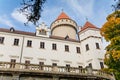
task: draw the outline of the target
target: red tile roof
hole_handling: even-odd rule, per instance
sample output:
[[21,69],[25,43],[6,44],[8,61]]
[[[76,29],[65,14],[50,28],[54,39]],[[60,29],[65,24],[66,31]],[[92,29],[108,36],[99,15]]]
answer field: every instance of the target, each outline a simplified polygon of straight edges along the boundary
[[[8,29],[0,28],[0,32],[4,32],[17,34],[27,35],[32,36],[36,36],[35,33],[31,32],[28,32],[16,30],[12,31],[14,32],[10,31],[10,29]],[[74,39],[68,38],[70,39],[65,39],[64,37],[54,36],[50,36],[51,39],[54,39],[63,40],[75,42],[79,42],[80,41]]]
[[80,42],[78,40],[72,39],[71,38],[65,39],[65,37],[55,36],[50,36],[50,38],[55,39],[62,40],[75,42]]
[[82,31],[88,28],[91,28],[100,29],[98,28],[94,25],[91,23],[87,21],[83,27],[82,27],[80,31]]
[[63,19],[70,19],[68,15],[66,13],[62,12],[58,17],[56,20]]
[[5,32],[18,34],[26,35],[35,36],[35,33],[22,31],[16,30],[12,32],[13,31],[9,31],[11,30],[9,29],[0,28],[0,32]]

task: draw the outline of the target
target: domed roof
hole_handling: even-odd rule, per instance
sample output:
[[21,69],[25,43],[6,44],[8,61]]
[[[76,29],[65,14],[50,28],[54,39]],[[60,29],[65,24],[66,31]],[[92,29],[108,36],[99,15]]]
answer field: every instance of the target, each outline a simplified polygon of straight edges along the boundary
[[70,19],[68,15],[66,13],[62,12],[58,17],[56,20],[63,19]]

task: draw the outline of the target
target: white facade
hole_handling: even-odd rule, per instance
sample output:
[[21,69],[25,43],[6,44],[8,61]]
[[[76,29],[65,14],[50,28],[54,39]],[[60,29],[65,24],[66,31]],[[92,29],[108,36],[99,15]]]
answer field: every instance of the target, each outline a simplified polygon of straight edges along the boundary
[[[50,33],[51,29],[49,29],[43,24],[42,24],[36,28],[36,33],[31,33],[20,31],[14,30],[16,31],[11,31],[8,29],[0,29],[0,61],[3,62],[10,62],[12,58],[13,59],[16,60],[16,63],[25,63],[25,61],[30,61],[31,64],[39,64],[39,62],[44,62],[45,65],[51,65],[54,63],[55,63],[59,66],[64,66],[69,65],[72,67],[76,67],[80,66],[85,67],[91,64],[93,69],[101,69],[100,61],[102,64],[103,62],[104,55],[103,51],[101,37],[99,29],[95,28],[89,28],[89,27],[79,32],[79,39],[75,39],[73,40],[69,34],[73,33],[71,32],[68,33],[69,37],[67,38],[63,37],[63,35],[61,31],[62,36],[50,35]],[[67,27],[73,31],[74,36],[72,34],[72,38],[73,37],[77,35],[77,34],[74,29],[68,26],[67,26],[63,32],[67,29]],[[58,31],[53,32],[54,34],[60,33],[59,28],[56,28]],[[18,39],[18,45],[14,45],[15,39]],[[27,44],[28,44],[28,40],[31,41],[31,46],[28,47]],[[44,48],[40,48],[41,41],[43,44],[44,42]],[[56,44],[56,50],[53,50],[53,44]],[[45,30],[46,33],[42,34],[42,32],[38,32],[41,30]],[[69,50],[67,51],[65,51],[65,46],[68,46]],[[77,47],[80,48],[80,54],[76,49]],[[89,49],[90,50],[86,50],[86,45],[88,45]],[[75,27],[77,27],[78,26],[76,24]],[[98,46],[96,47],[96,42]],[[2,42],[2,38],[4,38],[3,40]],[[62,28],[64,29],[64,27]],[[75,28],[77,29],[79,28]]]

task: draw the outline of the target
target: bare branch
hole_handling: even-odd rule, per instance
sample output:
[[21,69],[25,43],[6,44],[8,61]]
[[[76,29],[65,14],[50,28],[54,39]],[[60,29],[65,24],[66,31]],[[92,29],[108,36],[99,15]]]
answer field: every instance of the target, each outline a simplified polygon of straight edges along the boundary
[[26,15],[26,17],[28,20],[29,21],[25,23],[32,22],[35,26],[36,24],[40,18],[41,17],[42,7],[46,0],[23,0],[23,4],[22,2],[23,7],[19,10],[25,15]]

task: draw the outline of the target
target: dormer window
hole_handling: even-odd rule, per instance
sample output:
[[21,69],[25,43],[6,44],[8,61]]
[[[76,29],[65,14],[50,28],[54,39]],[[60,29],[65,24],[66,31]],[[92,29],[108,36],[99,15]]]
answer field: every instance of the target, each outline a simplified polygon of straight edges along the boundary
[[68,34],[65,38],[65,39],[69,39],[69,38]]
[[15,30],[12,26],[10,29],[11,32],[14,32]]
[[42,28],[39,32],[40,35],[46,35],[46,31],[43,29]]

